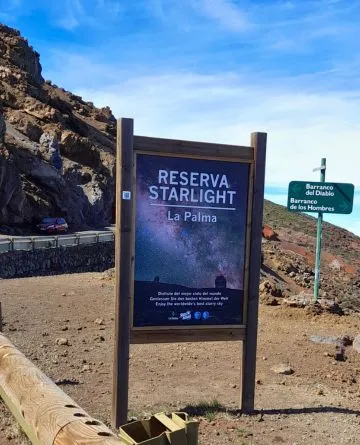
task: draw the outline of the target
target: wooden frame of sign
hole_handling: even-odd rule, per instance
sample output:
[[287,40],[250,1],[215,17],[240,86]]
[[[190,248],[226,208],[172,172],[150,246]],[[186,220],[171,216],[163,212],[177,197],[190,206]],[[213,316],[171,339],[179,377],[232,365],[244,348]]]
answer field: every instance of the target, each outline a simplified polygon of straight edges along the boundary
[[[112,417],[115,428],[127,422],[129,367],[129,343],[146,343],[242,340],[243,344],[241,409],[245,412],[251,412],[254,408],[259,283],[261,263],[261,246],[266,147],[267,133],[251,133],[251,146],[241,146],[174,140],[137,136],[133,136],[133,119],[118,119],[116,178],[116,233],[115,260],[116,283],[115,288],[115,333],[113,387],[113,404]],[[174,316],[175,322],[152,324],[140,317],[140,321],[135,322],[137,307],[134,303],[134,286],[145,286],[146,292],[161,284],[147,281],[135,281],[135,232],[137,192],[137,162],[139,158],[148,171],[155,162],[184,165],[184,160],[189,163],[217,161],[222,169],[229,167],[229,172],[234,176],[235,166],[247,165],[246,194],[242,196],[244,221],[243,276],[242,298],[231,314],[239,309],[239,316],[234,323],[228,316],[225,323],[218,321],[208,324],[209,311],[199,311],[192,315],[190,310],[180,315],[190,317],[190,323]],[[236,210],[236,208],[210,207],[202,207],[220,210]],[[182,207],[178,205],[152,204],[155,206]],[[156,186],[151,197],[155,199],[158,195]],[[150,305],[142,311],[148,317]],[[228,191],[230,199],[238,192]],[[183,184],[188,184],[189,179],[183,176]],[[205,182],[210,175],[204,174],[203,181]]]

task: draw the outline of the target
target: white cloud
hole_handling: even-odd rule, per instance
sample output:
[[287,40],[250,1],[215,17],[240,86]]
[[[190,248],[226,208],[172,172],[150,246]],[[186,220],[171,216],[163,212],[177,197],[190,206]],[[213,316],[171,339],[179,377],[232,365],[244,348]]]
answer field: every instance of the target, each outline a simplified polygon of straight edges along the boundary
[[[355,183],[358,191],[355,197],[353,214],[349,215],[326,215],[325,220],[344,227],[360,236],[360,205],[360,177],[359,173],[360,155],[357,144],[360,137],[360,124],[357,119],[360,114],[360,95],[345,91],[323,91],[307,92],[304,82],[313,81],[313,77],[306,79],[299,78],[293,86],[290,78],[266,83],[232,73],[224,73],[210,76],[191,73],[171,73],[159,76],[127,76],[123,73],[120,80],[101,88],[78,90],[78,94],[100,106],[110,105],[117,117],[133,117],[135,121],[135,133],[142,135],[243,145],[248,144],[251,131],[268,131],[268,145],[266,174],[267,198],[286,206],[288,183],[292,180],[319,181],[319,174],[311,170],[318,166],[322,157],[327,157],[327,181]],[[281,188],[274,190],[274,186]]]
[[208,76],[189,73],[179,74],[170,73],[162,76],[135,76],[129,80],[124,79],[98,88],[77,91],[83,96],[101,106],[110,105],[117,116],[135,117],[136,132],[144,135],[237,144],[247,144],[252,131],[268,131],[267,184],[272,185],[285,185],[292,180],[317,180],[317,175],[311,170],[319,164],[321,157],[326,157],[328,164],[328,181],[351,182],[360,186],[358,141],[360,137],[360,96],[344,91],[331,91],[307,92],[305,87],[291,86],[290,79],[263,82],[230,73]]
[[238,6],[234,0],[183,0],[179,1],[175,0],[143,0],[144,8],[150,11],[153,16],[162,22],[163,26],[171,26],[181,30],[200,29],[204,32],[205,27],[212,32],[216,29],[218,33],[219,28],[226,31],[235,32],[242,32],[246,30],[250,27],[250,22],[246,13]]
[[230,0],[192,0],[193,6],[202,14],[218,23],[225,28],[231,31],[235,31],[235,32],[247,30],[250,25],[248,18],[244,11],[239,8],[234,1]]
[[102,26],[111,19],[111,21],[117,18],[123,9],[119,1],[111,0],[65,0],[64,4],[59,4],[57,3],[52,6],[54,14],[61,17],[56,19],[56,25],[70,31],[77,29],[80,25],[90,25],[90,27],[98,27]]
[[58,26],[69,31],[71,31],[77,28],[80,24],[78,19],[69,11],[63,17],[56,22]]
[[67,30],[71,31],[77,28],[80,24],[81,20],[84,16],[84,11],[83,6],[80,0],[67,0],[63,3],[62,8],[61,17],[56,22],[59,26]]

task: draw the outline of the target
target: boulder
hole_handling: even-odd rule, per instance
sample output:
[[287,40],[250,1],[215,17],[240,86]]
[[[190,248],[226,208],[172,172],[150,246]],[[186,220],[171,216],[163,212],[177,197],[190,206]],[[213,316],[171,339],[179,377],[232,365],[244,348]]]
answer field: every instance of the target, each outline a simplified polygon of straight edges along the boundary
[[261,282],[259,287],[259,291],[262,296],[270,296],[278,298],[280,298],[284,297],[284,294],[282,289],[276,284],[268,280],[265,280]]
[[289,365],[281,363],[281,364],[274,365],[271,369],[274,373],[284,375],[290,375],[294,373],[294,371]]
[[360,353],[360,334],[358,335],[354,338],[352,346],[355,351],[359,353]]
[[276,241],[278,240],[278,236],[274,230],[269,226],[268,225],[264,225],[262,231],[262,236],[267,240],[272,241]]
[[15,110],[8,113],[7,118],[8,122],[15,126],[20,132],[27,136],[30,140],[34,142],[38,142],[43,132],[41,128],[37,123],[34,118],[19,110]]
[[97,167],[101,164],[100,159],[100,155],[98,151],[88,138],[82,137],[70,131],[64,131],[61,136],[61,153],[68,158],[78,163],[92,167]]
[[345,350],[345,348],[341,341],[335,346],[335,353],[334,357],[336,361],[346,361]]
[[341,264],[339,260],[338,259],[334,259],[329,265],[330,268],[335,271],[340,271],[342,267],[341,268]]

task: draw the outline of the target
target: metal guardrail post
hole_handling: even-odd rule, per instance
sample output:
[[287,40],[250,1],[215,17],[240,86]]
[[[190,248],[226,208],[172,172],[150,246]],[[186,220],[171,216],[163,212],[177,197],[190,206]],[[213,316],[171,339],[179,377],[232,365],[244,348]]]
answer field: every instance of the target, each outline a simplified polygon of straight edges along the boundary
[[55,241],[55,248],[58,248],[59,246],[59,242],[58,244],[59,237],[57,236],[54,237]]
[[96,233],[96,242],[98,245],[99,241],[99,233]]

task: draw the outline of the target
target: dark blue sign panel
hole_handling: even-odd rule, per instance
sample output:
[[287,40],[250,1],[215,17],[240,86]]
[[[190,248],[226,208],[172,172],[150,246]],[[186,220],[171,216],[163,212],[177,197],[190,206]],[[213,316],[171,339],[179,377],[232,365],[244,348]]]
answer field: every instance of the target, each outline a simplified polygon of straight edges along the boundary
[[244,274],[247,207],[249,176],[249,165],[245,163],[142,154],[136,154],[136,223],[135,246],[135,271],[133,321],[133,327],[186,326],[243,325]]

